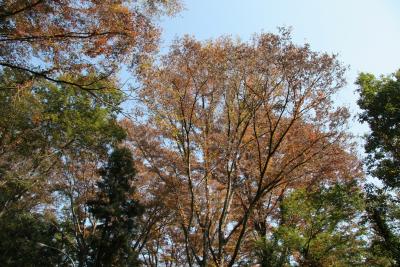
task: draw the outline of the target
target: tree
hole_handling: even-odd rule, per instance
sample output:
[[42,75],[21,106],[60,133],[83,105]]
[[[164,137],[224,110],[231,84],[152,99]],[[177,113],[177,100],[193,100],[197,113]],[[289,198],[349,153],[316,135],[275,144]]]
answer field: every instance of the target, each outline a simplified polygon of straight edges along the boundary
[[228,38],[202,43],[188,37],[176,41],[169,53],[160,59],[159,64],[141,69],[141,80],[144,85],[140,92],[141,103],[138,114],[144,114],[137,121],[124,121],[124,126],[128,132],[128,143],[140,163],[136,163],[139,177],[144,177],[138,187],[144,202],[162,199],[169,214],[170,223],[165,227],[160,227],[163,237],[151,251],[158,253],[159,263],[172,264],[231,266],[237,264],[250,255],[256,212],[265,208],[269,198],[274,199],[282,191],[302,185],[312,183],[321,178],[334,180],[355,177],[360,170],[358,161],[350,152],[351,145],[344,129],[349,114],[345,108],[334,109],[330,98],[344,83],[344,70],[334,56],[312,52],[308,45],[296,46],[290,40],[290,34],[284,30],[281,35],[263,34],[254,37],[251,43],[235,42]]
[[[110,90],[104,90],[98,94],[98,98],[94,99],[86,92],[77,90],[68,85],[59,85],[46,82],[36,82],[32,84],[30,90],[0,90],[0,102],[2,106],[0,124],[1,133],[0,150],[0,158],[1,178],[0,190],[2,193],[0,199],[0,216],[14,204],[21,204],[21,198],[26,205],[28,199],[43,196],[48,199],[51,191],[60,180],[58,179],[70,160],[79,158],[83,159],[84,154],[95,154],[99,157],[106,155],[110,144],[116,143],[124,137],[124,131],[117,125],[116,118],[117,111],[113,106],[119,105],[123,98],[121,93],[115,90],[111,82],[102,81],[92,86],[97,87],[108,86]],[[18,84],[25,74],[6,70],[0,77],[1,84]],[[37,204],[34,200],[31,207],[24,207],[28,210]],[[103,101],[113,103],[112,106],[106,105]],[[49,191],[45,192],[41,186],[45,186]]]
[[329,185],[321,184],[312,188],[299,188],[285,196],[279,208],[280,214],[278,226],[274,228],[268,236],[264,236],[258,246],[260,250],[260,259],[263,266],[287,266],[296,264],[302,266],[365,266],[367,257],[366,226],[361,223],[364,201],[363,194],[358,186],[354,182],[342,183],[336,183]]
[[136,219],[143,213],[142,206],[134,198],[134,188],[132,184],[136,172],[133,166],[133,160],[131,152],[125,148],[118,148],[113,151],[107,164],[101,171],[102,178],[98,183],[99,190],[95,198],[88,203],[90,211],[99,221],[97,228],[97,234],[93,243],[93,266],[135,266],[138,264],[137,259],[137,255],[132,247],[132,243],[136,234]]
[[[140,62],[149,60],[148,56],[156,50],[159,37],[159,30],[155,22],[157,17],[164,14],[171,15],[181,8],[178,1],[150,0],[141,1],[49,0],[0,0],[0,102],[2,106],[0,116],[0,231],[19,232],[18,239],[15,244],[23,244],[19,240],[35,235],[34,242],[44,244],[38,251],[34,249],[25,255],[33,256],[49,255],[50,264],[67,264],[56,252],[67,252],[81,266],[86,266],[92,239],[97,235],[96,224],[98,219],[89,211],[88,202],[96,193],[99,176],[97,169],[106,163],[109,151],[124,137],[124,132],[117,124],[116,114],[122,110],[118,107],[124,99],[117,80],[117,71],[126,66],[132,71]],[[29,252],[22,247],[20,252],[13,246],[7,252],[7,264],[27,265],[28,261],[20,262],[20,253]],[[4,233],[0,246],[6,249],[10,239]],[[49,236],[34,234],[49,228]],[[33,265],[41,265],[43,260],[32,260]],[[36,221],[38,229],[26,226]],[[51,255],[48,250],[58,255],[59,261]],[[22,245],[36,245],[30,242]]]
[[377,252],[377,254],[388,254],[394,261],[393,265],[400,264],[400,208],[399,204],[400,198],[400,142],[400,70],[395,74],[377,79],[371,74],[364,73],[360,74],[357,81],[360,96],[358,103],[363,112],[360,115],[360,122],[366,122],[369,126],[371,131],[366,136],[365,150],[367,154],[366,163],[369,173],[374,177],[379,179],[382,183],[381,189],[371,184],[367,186],[368,200],[367,210],[376,234],[376,238],[373,247]]
[[[138,58],[152,52],[156,49],[159,36],[159,31],[154,22],[154,18],[161,14],[172,14],[180,8],[179,2],[175,0],[168,1],[158,0],[134,1],[130,0],[118,1],[108,0],[104,1],[86,0],[82,1],[70,0],[6,0],[0,2],[0,68],[6,67],[25,72],[30,78],[43,78],[53,82],[61,82],[95,93],[92,86],[94,82],[107,78],[115,73],[122,63],[132,66],[136,65]],[[63,79],[62,74],[68,74],[80,78],[73,81]],[[84,74],[97,72],[99,76],[88,76]]]
[[54,237],[58,231],[53,219],[49,218],[45,215],[36,214],[27,212],[7,213],[0,221],[0,261],[3,266],[32,266],[69,266],[68,261],[61,252],[48,247],[41,246],[38,244],[44,244],[51,247],[59,245],[59,240]]
[[[31,249],[33,253],[43,254],[47,251],[64,251],[79,262],[85,262],[78,256],[86,254],[86,240],[91,219],[86,202],[92,195],[99,176],[96,170],[107,161],[109,149],[118,143],[125,137],[125,133],[117,123],[116,115],[119,110],[115,108],[123,100],[123,96],[110,81],[102,81],[92,85],[96,87],[102,87],[106,85],[109,89],[98,92],[98,97],[94,98],[87,92],[65,84],[56,84],[44,81],[34,81],[28,91],[26,87],[15,90],[0,90],[1,111],[0,130],[0,232],[4,233],[0,246],[10,248],[7,252],[7,262],[13,263],[23,259],[20,255],[24,249],[19,250],[9,244],[13,237],[5,238],[8,234],[18,236],[22,240],[33,239],[29,244],[35,247],[35,241],[54,248],[43,247],[38,250]],[[6,69],[0,76],[1,84],[13,84],[17,86],[25,73]],[[35,234],[38,230],[34,227],[28,228],[28,224],[35,224],[42,234]],[[45,234],[41,229],[50,229]],[[73,79],[66,75],[63,79]],[[26,263],[15,263],[20,266]],[[114,105],[104,104],[105,101]],[[19,238],[15,244],[20,243]],[[60,258],[59,265],[63,262]]]

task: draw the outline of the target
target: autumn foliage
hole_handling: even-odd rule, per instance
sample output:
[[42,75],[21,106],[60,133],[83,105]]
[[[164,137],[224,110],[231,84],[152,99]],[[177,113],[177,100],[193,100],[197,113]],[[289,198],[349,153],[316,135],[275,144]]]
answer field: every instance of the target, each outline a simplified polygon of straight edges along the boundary
[[237,42],[227,38],[221,38],[215,41],[200,42],[188,37],[176,41],[169,53],[161,58],[159,65],[142,69],[141,78],[144,86],[140,93],[141,103],[137,110],[141,117],[132,121],[124,120],[123,125],[128,131],[128,144],[136,155],[142,199],[149,203],[161,200],[169,215],[169,223],[161,227],[162,234],[155,249],[153,243],[148,244],[147,251],[159,251],[161,262],[206,266],[231,266],[248,258],[250,244],[258,227],[265,226],[275,211],[279,198],[285,191],[323,181],[330,182],[360,177],[359,163],[350,152],[349,136],[344,131],[349,114],[344,107],[333,108],[331,96],[344,85],[344,69],[334,56],[312,52],[308,46],[295,46],[290,39],[290,34],[283,29],[281,35],[267,34],[256,35],[250,43]]
[[[294,44],[289,29],[281,28],[278,34],[266,33],[255,35],[246,42],[226,36],[204,42],[188,36],[174,40],[168,51],[157,53],[161,30],[156,22],[163,15],[173,15],[182,8],[180,0],[0,0],[0,265],[9,266],[255,266],[397,266],[398,222],[397,150],[398,143],[396,95],[399,77],[378,79],[363,73],[359,77],[361,120],[369,123],[373,131],[367,142],[369,172],[384,182],[382,188],[367,186],[366,195],[361,186],[364,176],[353,139],[348,130],[349,110],[333,102],[335,94],[344,87],[346,67],[334,55],[313,51],[309,45]],[[135,85],[135,90],[123,88],[122,74]]]
[[[103,1],[89,0],[6,0],[0,2],[0,66],[24,71],[34,77],[44,78],[57,82],[69,82],[82,89],[92,89],[91,85],[96,81],[114,75],[123,63],[131,67],[136,65],[141,57],[156,50],[160,32],[154,21],[155,17],[162,14],[172,14],[180,8],[179,2],[174,0],[170,1],[151,0],[145,1],[119,1],[107,0]],[[61,73],[67,73],[75,78],[80,77],[80,80],[72,82],[58,77]],[[101,74],[95,81],[84,75],[95,72]]]

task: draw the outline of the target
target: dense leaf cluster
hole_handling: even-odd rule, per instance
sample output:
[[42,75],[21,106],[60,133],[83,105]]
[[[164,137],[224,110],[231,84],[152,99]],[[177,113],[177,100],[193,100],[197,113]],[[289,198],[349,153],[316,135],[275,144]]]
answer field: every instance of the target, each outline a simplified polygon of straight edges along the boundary
[[376,254],[381,255],[387,255],[398,264],[400,263],[400,200],[399,196],[400,192],[400,70],[391,76],[382,77],[378,79],[371,74],[360,74],[357,83],[359,87],[360,98],[358,103],[363,112],[360,116],[360,121],[368,123],[371,131],[366,138],[365,150],[367,154],[366,164],[370,174],[381,182],[382,186],[378,187],[372,184],[367,185],[367,211],[376,234],[373,245]]

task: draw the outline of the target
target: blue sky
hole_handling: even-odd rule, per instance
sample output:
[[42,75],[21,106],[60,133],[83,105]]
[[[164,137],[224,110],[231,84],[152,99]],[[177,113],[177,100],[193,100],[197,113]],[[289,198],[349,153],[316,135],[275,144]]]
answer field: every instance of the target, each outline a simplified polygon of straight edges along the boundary
[[[371,72],[377,75],[391,73],[400,68],[400,0],[395,0],[253,0],[183,0],[186,9],[174,18],[165,18],[160,23],[163,30],[163,51],[174,38],[189,34],[199,39],[204,40],[217,37],[221,35],[230,35],[246,40],[254,33],[267,32],[277,32],[277,27],[284,26],[293,28],[293,39],[297,44],[309,43],[314,50],[340,54],[339,58],[344,64],[349,66],[347,77],[348,84],[337,97],[336,101],[349,106],[354,115],[357,111],[355,89],[354,82],[359,72]],[[367,128],[354,121],[351,124],[351,131],[356,134],[364,133]]]

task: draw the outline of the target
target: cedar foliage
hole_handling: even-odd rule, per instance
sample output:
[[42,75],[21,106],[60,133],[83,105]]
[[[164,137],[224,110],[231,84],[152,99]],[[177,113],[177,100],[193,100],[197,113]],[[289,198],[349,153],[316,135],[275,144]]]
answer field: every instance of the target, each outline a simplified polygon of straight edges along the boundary
[[133,266],[137,265],[137,257],[130,244],[135,234],[135,219],[142,214],[143,210],[139,203],[133,198],[134,188],[132,184],[135,174],[135,170],[132,162],[133,160],[131,152],[125,148],[117,148],[111,154],[107,164],[100,172],[102,178],[98,183],[98,191],[95,198],[88,202],[89,210],[99,221],[98,229],[98,233],[94,241],[93,253],[94,261],[93,266]]

